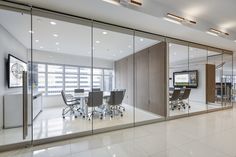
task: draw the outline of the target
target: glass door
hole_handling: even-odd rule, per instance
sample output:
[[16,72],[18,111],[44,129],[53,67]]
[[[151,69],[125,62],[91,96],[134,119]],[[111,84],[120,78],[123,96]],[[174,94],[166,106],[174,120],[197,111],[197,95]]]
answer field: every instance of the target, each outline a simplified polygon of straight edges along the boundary
[[0,3],[0,55],[1,60],[0,63],[0,73],[1,71],[0,80],[0,151],[6,150],[11,148],[15,146],[16,147],[30,145],[32,141],[32,127],[31,106],[33,99],[31,91],[31,81],[30,76],[31,70],[30,66],[31,62],[31,40],[33,33],[31,26],[31,15],[30,8],[18,9],[13,8],[9,8]]

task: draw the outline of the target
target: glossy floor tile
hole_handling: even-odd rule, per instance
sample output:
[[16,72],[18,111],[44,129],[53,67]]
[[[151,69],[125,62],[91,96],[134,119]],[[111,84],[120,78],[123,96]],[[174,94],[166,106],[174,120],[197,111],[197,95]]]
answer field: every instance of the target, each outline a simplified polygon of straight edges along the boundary
[[[64,120],[61,115],[63,107],[44,108],[42,112],[38,115],[34,121],[33,130],[33,139],[41,139],[45,138],[58,136],[65,135],[73,133],[78,133],[90,131],[98,129],[102,129],[104,128],[117,126],[129,124],[133,125],[134,121],[134,111],[135,113],[135,121],[140,122],[162,118],[161,116],[143,110],[138,108],[134,110],[132,106],[124,104],[126,110],[123,117],[119,116],[115,116],[112,118],[108,115],[101,120],[99,117],[95,117],[93,120],[83,119],[80,115],[77,119],[73,116],[67,115]],[[5,129],[0,130],[0,146],[2,145],[16,143],[23,141],[22,134],[22,127],[17,127],[19,128]],[[31,126],[29,126],[29,135],[25,141],[29,141],[32,137],[31,132]]]
[[30,148],[1,153],[0,156],[5,157],[62,157],[66,156],[71,157],[236,157],[236,108],[226,110],[214,112],[206,114],[189,117],[152,124],[126,129],[83,137],[70,140],[32,147]]

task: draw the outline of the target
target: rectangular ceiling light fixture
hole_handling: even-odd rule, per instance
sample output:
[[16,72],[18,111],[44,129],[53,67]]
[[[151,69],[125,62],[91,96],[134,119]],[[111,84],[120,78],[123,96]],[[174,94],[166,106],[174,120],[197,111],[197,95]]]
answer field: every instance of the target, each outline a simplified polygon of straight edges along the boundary
[[210,28],[210,31],[219,35],[227,35],[228,37],[229,33],[224,32],[213,28]]
[[120,5],[119,1],[117,0],[102,0],[102,1],[115,5]]
[[132,5],[134,5],[141,6],[142,4],[141,0],[119,0],[120,4],[127,6],[131,4]]
[[167,17],[177,21],[180,22],[184,23],[184,22],[192,24],[196,24],[196,22],[195,21],[184,18],[170,13],[167,13]]
[[140,0],[130,0],[130,3],[133,4],[137,5],[142,6],[142,4]]

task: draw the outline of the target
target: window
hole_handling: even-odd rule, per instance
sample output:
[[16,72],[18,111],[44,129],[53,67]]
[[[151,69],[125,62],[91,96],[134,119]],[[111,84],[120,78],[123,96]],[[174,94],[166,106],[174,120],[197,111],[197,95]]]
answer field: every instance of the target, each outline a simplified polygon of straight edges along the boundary
[[80,68],[80,83],[79,87],[85,90],[86,91],[90,91],[91,89],[91,68]]
[[78,88],[79,86],[79,81],[78,83],[79,78],[78,67],[69,66],[65,66],[65,92],[68,93],[73,93],[74,89]]
[[[86,91],[90,91],[92,87],[91,78],[92,73],[91,72],[91,68],[74,66],[66,65],[56,65],[40,63],[37,63],[33,64],[33,71],[34,87],[39,91],[43,91],[45,95],[59,95],[61,91],[61,90],[65,90],[65,92],[69,94],[73,93],[74,89],[79,88],[83,89]],[[113,86],[113,70],[108,69],[96,68],[94,69],[93,70],[93,88],[99,88],[102,90],[107,91],[111,91]]]
[[50,95],[56,95],[60,94],[61,90],[63,90],[63,84],[64,86],[63,79],[63,66],[55,65],[48,65],[47,68],[47,80],[48,84],[47,82],[48,87],[47,94]]

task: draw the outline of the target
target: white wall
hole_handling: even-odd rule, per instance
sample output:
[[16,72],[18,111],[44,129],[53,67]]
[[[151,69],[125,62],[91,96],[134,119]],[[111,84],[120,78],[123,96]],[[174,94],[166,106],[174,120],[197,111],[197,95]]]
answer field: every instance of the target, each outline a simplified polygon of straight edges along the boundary
[[[91,67],[91,57],[80,56],[67,54],[60,53],[50,52],[43,51],[33,50],[33,61],[36,62],[42,62],[58,64],[72,65],[81,66],[87,66]],[[44,108],[57,107],[61,107],[65,106],[61,96],[59,95],[57,96],[44,96],[43,99],[43,106]],[[104,68],[113,68],[114,64],[113,66],[114,62],[111,60],[106,60],[102,59],[94,58],[93,62],[95,67]]]
[[18,41],[9,33],[7,31],[1,24],[0,26],[0,75],[1,73],[0,78],[0,128],[2,128],[3,122],[3,97],[5,93],[12,93],[16,92],[21,91],[21,88],[15,88],[9,89],[8,86],[7,79],[7,75],[6,64],[8,56],[9,53],[25,61],[27,61],[27,49]]
[[200,103],[204,103],[205,105],[206,101],[204,100],[206,100],[205,96],[206,96],[205,76],[206,75],[205,64],[196,64],[192,65],[189,65],[189,70],[187,65],[185,66],[171,66],[175,68],[169,69],[169,77],[172,78],[170,81],[169,79],[169,86],[172,87],[173,87],[173,74],[175,72],[181,71],[194,70],[198,70],[198,86],[197,88],[193,88],[191,89],[191,93],[189,99],[189,101],[199,102]]

